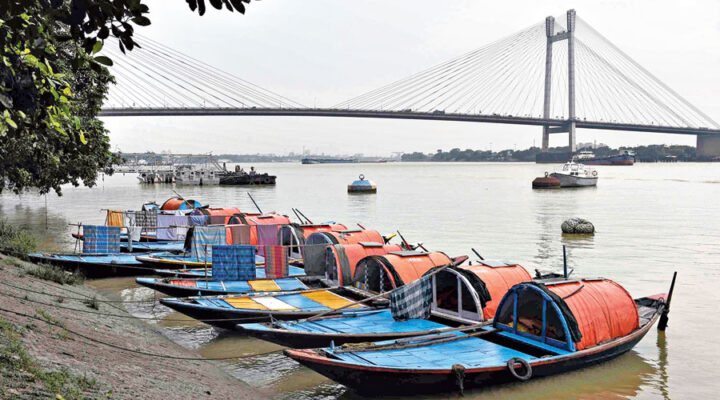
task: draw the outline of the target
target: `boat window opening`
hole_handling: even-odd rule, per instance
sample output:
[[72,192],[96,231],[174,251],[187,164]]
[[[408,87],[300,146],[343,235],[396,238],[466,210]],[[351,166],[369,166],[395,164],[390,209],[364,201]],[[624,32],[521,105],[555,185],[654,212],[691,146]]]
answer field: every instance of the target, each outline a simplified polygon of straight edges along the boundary
[[449,311],[459,315],[464,314],[463,311],[474,313],[478,312],[474,299],[468,288],[464,283],[460,276],[450,272],[445,271],[435,275],[434,280],[435,285],[434,289],[435,293],[435,299],[434,303],[435,308],[445,311]]
[[501,307],[496,313],[496,321],[500,324],[504,325],[510,329],[514,329],[514,320],[515,300],[518,294],[513,294],[512,297],[506,298],[503,302]]
[[566,340],[564,329],[562,322],[556,310],[552,305],[548,303],[545,308],[547,308],[545,322],[546,328],[546,338],[556,340],[561,342],[565,342]]
[[362,285],[367,290],[380,293],[392,290],[394,285],[390,277],[390,273],[387,269],[378,259],[372,258],[366,258],[356,266],[354,281]]
[[339,282],[338,267],[336,263],[336,259],[335,254],[332,247],[328,246],[325,250],[325,265],[326,269],[325,274],[327,279],[335,282]]

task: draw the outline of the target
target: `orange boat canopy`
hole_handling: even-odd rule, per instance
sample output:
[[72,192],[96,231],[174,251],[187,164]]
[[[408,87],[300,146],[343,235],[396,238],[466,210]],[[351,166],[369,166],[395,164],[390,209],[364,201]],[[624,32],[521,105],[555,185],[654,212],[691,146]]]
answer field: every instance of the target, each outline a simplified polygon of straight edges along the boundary
[[169,199],[164,202],[160,209],[169,211],[176,210],[190,210],[199,208],[203,207],[201,203],[195,200],[186,200],[182,198],[178,197],[174,197]]
[[322,232],[315,232],[308,236],[306,240],[306,244],[353,244],[365,242],[385,243],[383,236],[377,230],[364,230],[358,229],[356,230],[328,231]]
[[519,284],[510,289],[500,303],[495,320],[495,327],[507,331],[540,340],[549,345],[570,351],[582,350],[619,337],[626,336],[639,327],[639,319],[637,306],[627,291],[617,283],[606,279],[585,279],[572,281],[563,281],[551,283],[529,282]]
[[510,288],[517,284],[524,282],[531,281],[532,278],[525,268],[517,264],[499,260],[483,260],[477,264],[458,267],[463,270],[471,273],[482,281],[487,289],[489,299],[484,303],[483,312],[485,319],[490,319],[494,317],[498,306],[501,300]]
[[428,271],[436,267],[452,263],[452,259],[442,252],[399,251],[380,256],[378,255],[369,256],[362,259],[357,264],[353,278],[353,282],[356,286],[365,287],[369,290],[380,291],[381,283],[384,291],[390,290],[408,283],[420,278]]
[[[352,279],[358,262],[364,258],[373,255],[385,255],[392,252],[401,252],[403,249],[400,245],[392,244],[383,245],[382,243],[368,242],[363,242],[356,244],[338,245],[327,245],[325,252],[325,257],[322,258],[322,262],[320,266],[312,266],[323,271],[327,276],[327,278],[337,282],[341,286],[352,284]],[[306,272],[308,267],[306,264]]]
[[502,261],[486,260],[476,265],[461,266],[445,268],[436,273],[434,269],[429,270],[425,275],[432,275],[433,299],[431,305],[432,313],[464,323],[473,323],[491,319],[494,317],[497,306],[504,295],[514,284],[528,281],[532,278],[522,266]]
[[346,231],[349,229],[344,224],[332,223],[325,224],[305,224],[299,225],[295,224],[302,232],[304,240],[306,239],[312,234],[316,232],[344,231]]
[[194,216],[195,215],[221,216],[232,216],[236,214],[241,214],[242,212],[236,207],[231,208],[204,208],[193,211]]

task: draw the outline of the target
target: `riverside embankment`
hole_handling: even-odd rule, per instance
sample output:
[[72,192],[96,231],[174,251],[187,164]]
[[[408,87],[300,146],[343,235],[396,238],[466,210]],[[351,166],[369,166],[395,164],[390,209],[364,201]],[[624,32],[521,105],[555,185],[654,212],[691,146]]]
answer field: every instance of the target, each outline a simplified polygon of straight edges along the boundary
[[[163,336],[159,329],[127,313],[120,299],[84,284],[62,284],[35,276],[54,279],[53,274],[32,272],[41,267],[0,254],[0,398],[5,399],[78,399],[82,398],[103,399],[168,399],[172,398],[235,399],[252,399],[269,397],[261,390],[250,387],[222,371],[214,361],[206,360],[197,352],[182,347]],[[234,356],[226,353],[223,357]]]

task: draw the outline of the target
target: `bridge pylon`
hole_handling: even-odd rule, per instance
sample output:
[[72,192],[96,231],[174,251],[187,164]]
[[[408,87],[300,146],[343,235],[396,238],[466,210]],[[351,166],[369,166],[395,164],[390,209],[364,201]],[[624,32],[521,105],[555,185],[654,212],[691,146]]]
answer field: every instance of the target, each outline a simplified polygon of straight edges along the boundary
[[571,152],[576,152],[576,123],[575,100],[575,44],[574,39],[576,12],[572,9],[567,11],[567,30],[556,34],[554,17],[550,16],[546,18],[546,35],[547,41],[546,52],[544,98],[543,119],[550,119],[551,92],[552,80],[552,51],[553,43],[558,41],[567,40],[568,46],[568,119],[566,123],[555,127],[548,125],[543,126],[542,147],[542,151],[547,152],[549,145],[549,135],[552,133],[562,133],[567,132],[569,139],[569,148]]

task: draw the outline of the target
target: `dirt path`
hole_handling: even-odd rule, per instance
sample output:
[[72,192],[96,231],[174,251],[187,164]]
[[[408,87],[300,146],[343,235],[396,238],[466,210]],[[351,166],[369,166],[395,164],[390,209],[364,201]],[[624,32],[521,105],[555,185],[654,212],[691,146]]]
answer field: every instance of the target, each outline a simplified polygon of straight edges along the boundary
[[[105,398],[118,399],[252,399],[269,397],[264,393],[226,374],[211,360],[180,360],[142,355],[109,347],[80,337],[67,331],[73,331],[97,340],[125,348],[176,357],[201,357],[198,353],[181,347],[163,336],[151,326],[133,317],[121,308],[101,301],[111,300],[89,287],[80,285],[62,285],[27,274],[26,270],[35,266],[0,255],[0,308],[28,315],[35,318],[0,311],[0,398]],[[70,298],[97,298],[97,302],[75,300]],[[52,326],[42,321],[50,321],[62,326]],[[13,288],[3,284],[16,286],[24,289]],[[30,290],[49,294],[32,293]],[[125,317],[108,316],[114,314]]]

